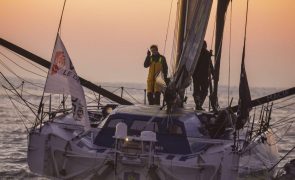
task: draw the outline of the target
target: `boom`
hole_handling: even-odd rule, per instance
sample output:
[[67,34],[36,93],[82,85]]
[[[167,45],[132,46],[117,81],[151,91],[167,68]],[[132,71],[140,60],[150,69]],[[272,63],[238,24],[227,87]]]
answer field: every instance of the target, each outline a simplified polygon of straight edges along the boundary
[[[294,95],[295,93],[295,87],[294,87],[287,89],[279,92],[262,97],[251,101],[250,107],[254,107],[257,106],[273,101],[284,98],[288,96]],[[237,112],[238,108],[238,105],[235,106],[233,106],[232,109],[234,112]]]
[[[14,52],[38,64],[49,69],[50,67],[50,62],[26,50],[12,43],[7,41],[2,38],[0,38],[0,45],[1,45]],[[133,103],[114,94],[99,86],[98,86],[91,82],[81,77],[79,77],[80,79],[81,85],[113,101],[123,105],[132,105]]]

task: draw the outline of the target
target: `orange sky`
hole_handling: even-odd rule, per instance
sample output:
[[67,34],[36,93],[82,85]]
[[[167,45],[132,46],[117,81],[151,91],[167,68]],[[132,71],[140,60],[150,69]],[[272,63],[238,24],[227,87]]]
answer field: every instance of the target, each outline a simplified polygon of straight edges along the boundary
[[[79,75],[95,82],[146,82],[147,69],[142,68],[147,49],[153,43],[158,44],[161,52],[163,51],[169,12],[171,0],[68,0],[63,19],[61,36]],[[295,0],[250,0],[249,19],[247,42],[246,67],[250,86],[290,87],[295,85],[294,57],[295,47]],[[0,0],[0,36],[46,59],[50,59],[53,47],[63,2],[62,0]],[[245,10],[246,0],[233,0],[232,38],[231,59],[231,84],[237,86],[239,81],[240,66],[245,16]],[[227,84],[228,66],[228,53],[229,21],[227,21],[225,33],[224,52],[221,70],[221,84]],[[165,55],[170,62],[171,42],[174,22],[170,22],[171,26]],[[214,21],[212,18],[209,23],[206,39],[210,48]],[[175,17],[176,0],[174,0],[173,6],[172,21]],[[215,17],[214,6],[211,14]],[[1,60],[7,61],[0,55]],[[0,67],[1,72],[4,67]],[[1,52],[5,50],[0,48]]]

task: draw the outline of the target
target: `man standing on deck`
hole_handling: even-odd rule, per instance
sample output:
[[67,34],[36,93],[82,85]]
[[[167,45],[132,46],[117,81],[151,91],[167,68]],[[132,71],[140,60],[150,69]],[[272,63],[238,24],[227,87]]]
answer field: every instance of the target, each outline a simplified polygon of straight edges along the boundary
[[193,78],[194,90],[193,95],[196,106],[196,110],[203,110],[202,106],[208,93],[209,81],[210,72],[210,68],[211,68],[211,72],[213,72],[213,66],[211,60],[212,52],[208,51],[207,49],[207,45],[206,41],[204,41],[197,65],[193,73],[192,78]]
[[167,82],[167,78],[168,68],[167,63],[165,57],[158,52],[158,48],[157,45],[152,45],[148,51],[147,56],[144,63],[144,67],[147,68],[149,67],[149,70],[147,80],[147,96],[149,103],[149,105],[160,105],[160,102],[161,88],[156,82],[156,77],[160,74],[158,73],[162,72],[164,76],[165,82]]

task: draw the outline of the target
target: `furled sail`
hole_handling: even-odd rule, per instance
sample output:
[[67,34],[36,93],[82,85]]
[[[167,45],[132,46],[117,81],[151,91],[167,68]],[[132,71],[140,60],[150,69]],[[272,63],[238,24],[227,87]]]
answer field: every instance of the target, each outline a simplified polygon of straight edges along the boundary
[[[186,12],[180,12],[179,23],[179,31],[184,33],[178,33],[178,38],[179,44],[177,52],[179,60],[177,60],[178,63],[176,69],[173,79],[172,84],[178,89],[184,89],[189,85],[191,76],[194,70],[198,60],[201,50],[203,43],[204,38],[206,31],[211,9],[213,0],[183,0],[179,2],[182,11],[186,9]],[[185,22],[181,22],[183,17],[185,13]]]

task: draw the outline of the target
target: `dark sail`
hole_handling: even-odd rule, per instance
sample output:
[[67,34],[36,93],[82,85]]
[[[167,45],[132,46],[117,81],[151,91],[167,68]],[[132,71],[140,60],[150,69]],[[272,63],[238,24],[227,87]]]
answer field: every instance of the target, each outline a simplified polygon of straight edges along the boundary
[[237,129],[241,129],[247,121],[249,117],[249,112],[251,109],[251,97],[248,82],[245,67],[245,59],[246,39],[247,30],[248,12],[248,1],[247,2],[246,18],[244,35],[243,50],[242,54],[241,73],[240,77],[239,94],[239,100],[237,116],[238,115],[236,126]]
[[238,116],[237,121],[238,119],[236,126],[237,129],[241,129],[243,127],[247,120],[249,116],[249,112],[251,109],[251,96],[247,78],[245,67],[245,61],[244,63],[245,55],[245,47],[244,45],[243,51],[241,69],[240,81],[239,90],[239,98],[238,113],[237,111]]
[[211,102],[214,109],[216,109],[218,105],[218,101],[217,97],[218,91],[218,85],[220,69],[220,63],[222,48],[222,43],[224,28],[225,20],[225,16],[230,0],[218,0],[217,8],[216,21],[216,28],[215,47],[215,57],[214,76],[214,87]]

